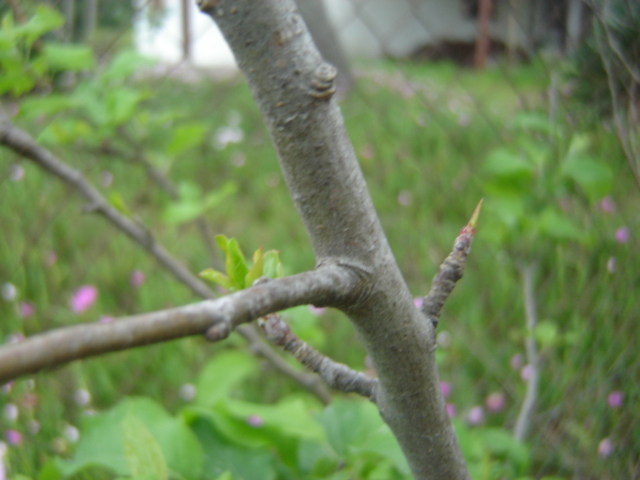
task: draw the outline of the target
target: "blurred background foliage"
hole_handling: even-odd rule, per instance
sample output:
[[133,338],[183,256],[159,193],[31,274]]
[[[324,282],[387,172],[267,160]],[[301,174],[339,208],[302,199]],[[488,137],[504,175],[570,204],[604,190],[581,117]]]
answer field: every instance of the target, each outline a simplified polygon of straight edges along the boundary
[[[596,50],[585,45],[573,59],[551,60],[538,57],[523,65],[500,63],[478,72],[451,64],[381,60],[354,64],[356,83],[340,106],[388,239],[414,296],[422,296],[480,197],[486,201],[467,271],[446,307],[439,326],[437,357],[445,396],[474,479],[533,478],[639,478],[640,410],[638,342],[639,233],[638,186],[616,136]],[[288,194],[269,137],[248,89],[240,78],[213,81],[205,72],[189,82],[154,73],[151,62],[126,49],[129,2],[113,2],[91,42],[69,44],[55,37],[65,18],[37,2],[24,2],[25,21],[15,19],[4,4],[0,48],[0,95],[13,121],[90,180],[118,209],[149,226],[156,238],[195,273],[211,268],[224,271],[224,254],[215,245],[214,234],[235,238],[246,256],[259,249],[278,250],[286,275],[313,268],[315,258]],[[243,340],[234,335],[218,345],[196,337],[90,359],[5,385],[0,394],[2,404],[0,458],[8,479],[104,478],[267,479],[286,478],[376,479],[409,478],[408,466],[373,405],[339,393],[328,407],[247,351]],[[0,152],[0,284],[0,334],[6,343],[46,330],[181,305],[198,300],[135,245],[99,217],[88,213],[81,199],[48,174],[4,148]],[[347,319],[337,311],[300,307],[285,313],[296,334],[336,360],[366,371],[366,355]],[[524,397],[532,365],[524,347],[532,338],[539,354],[537,399],[525,441],[515,442],[511,433]],[[526,328],[524,271],[530,271],[538,322]],[[619,30],[637,55],[637,30]]]

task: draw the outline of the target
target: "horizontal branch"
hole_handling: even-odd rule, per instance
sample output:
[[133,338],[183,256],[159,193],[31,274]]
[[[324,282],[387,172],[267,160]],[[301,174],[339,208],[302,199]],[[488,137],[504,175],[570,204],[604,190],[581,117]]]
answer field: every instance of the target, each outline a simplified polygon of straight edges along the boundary
[[[17,153],[32,161],[67,184],[89,201],[93,211],[98,211],[114,226],[125,233],[129,238],[140,245],[180,282],[188,287],[195,295],[208,299],[216,298],[213,291],[209,288],[178,261],[150,235],[149,230],[138,222],[134,222],[114,208],[91,184],[80,172],[68,166],[35,141],[28,133],[14,126],[0,106],[0,144],[5,145]],[[315,376],[302,373],[294,369],[275,352],[257,333],[252,325],[244,325],[237,328],[238,333],[250,343],[251,350],[260,354],[265,358],[279,371],[300,383],[327,404],[329,397],[328,391],[317,380]]]
[[358,276],[350,270],[339,266],[324,266],[315,270],[275,280],[240,291],[221,298],[161,311],[122,318],[109,324],[92,323],[66,327],[30,337],[21,342],[0,348],[0,384],[26,374],[30,374],[76,360],[101,354],[203,333],[213,328],[217,334],[215,338],[209,335],[211,341],[226,338],[237,326],[273,312],[304,304],[339,305],[346,301],[358,288]]
[[375,395],[378,384],[378,380],[352,369],[346,365],[337,362],[323,355],[303,341],[293,333],[287,323],[278,314],[271,314],[259,320],[259,324],[265,333],[268,339],[283,347],[283,349],[291,354],[303,365],[320,376],[328,386],[346,393],[354,392],[370,399],[375,402]]

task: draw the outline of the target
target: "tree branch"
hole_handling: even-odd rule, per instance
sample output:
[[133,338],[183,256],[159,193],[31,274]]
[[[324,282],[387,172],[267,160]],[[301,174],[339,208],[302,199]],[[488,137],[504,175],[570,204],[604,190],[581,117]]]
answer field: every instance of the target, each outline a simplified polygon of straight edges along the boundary
[[358,279],[350,270],[336,266],[327,266],[311,271],[275,280],[246,289],[221,298],[167,310],[127,317],[108,324],[93,323],[66,327],[30,337],[21,342],[0,348],[0,383],[28,374],[80,359],[101,354],[208,332],[209,340],[220,340],[227,337],[238,326],[270,313],[295,306],[313,303],[325,305],[341,305],[351,300],[358,290]]
[[320,376],[328,386],[346,393],[354,392],[375,402],[375,396],[378,380],[350,368],[346,365],[338,363],[323,355],[296,336],[280,315],[271,314],[258,320],[258,323],[265,333],[267,338],[291,354],[303,365]]
[[320,57],[293,0],[199,0],[199,8],[215,20],[233,52],[239,67],[245,76],[270,132],[289,191],[306,228],[319,265],[337,264],[347,267],[361,277],[361,293],[353,303],[343,307],[359,334],[379,376],[376,403],[383,418],[396,436],[416,479],[469,479],[468,473],[440,391],[434,352],[435,338],[433,326],[414,306],[412,297],[394,259],[367,190],[353,147],[348,138],[338,106],[334,99],[336,70]]
[[[142,247],[179,281],[191,289],[193,293],[202,298],[211,299],[215,298],[215,294],[150,236],[149,230],[119,212],[88,182],[80,172],[68,166],[35,141],[29,134],[14,126],[9,120],[7,115],[0,105],[0,144],[4,145],[40,166],[60,179],[87,199],[93,210],[97,210],[110,222]],[[256,332],[252,325],[237,327],[237,332],[250,342],[252,350],[260,353],[281,372],[302,384],[326,403],[330,397],[327,390],[312,376],[297,371],[284,361]]]
[[482,199],[477,206],[468,225],[463,228],[454,243],[454,246],[452,251],[441,265],[438,272],[433,280],[432,287],[428,294],[423,300],[421,310],[436,328],[437,327],[443,306],[449,297],[458,281],[462,278],[467,257],[471,250],[471,246],[480,210],[483,204]]

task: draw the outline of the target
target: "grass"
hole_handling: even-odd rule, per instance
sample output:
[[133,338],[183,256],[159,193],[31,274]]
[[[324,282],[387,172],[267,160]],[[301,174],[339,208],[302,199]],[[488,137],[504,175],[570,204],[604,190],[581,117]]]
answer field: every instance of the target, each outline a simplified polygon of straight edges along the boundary
[[[496,242],[492,213],[484,211],[465,276],[446,307],[440,326],[439,375],[453,386],[449,400],[460,418],[494,392],[504,393],[506,407],[485,417],[485,426],[512,427],[526,387],[510,360],[524,353],[525,328],[519,262],[537,262],[536,293],[538,315],[558,333],[550,343],[540,344],[542,360],[541,387],[528,441],[533,453],[531,476],[621,478],[637,468],[639,392],[633,383],[640,373],[636,351],[638,307],[638,194],[608,122],[573,121],[585,107],[561,96],[558,121],[565,134],[551,150],[555,152],[577,131],[590,135],[592,155],[605,159],[615,175],[611,195],[617,208],[610,215],[575,192],[542,199],[549,204],[567,198],[565,212],[590,238],[585,243],[538,238]],[[483,163],[487,153],[499,146],[520,147],[510,123],[520,110],[546,111],[547,74],[540,66],[498,67],[478,74],[449,65],[404,64],[386,61],[359,65],[358,86],[340,106],[388,239],[412,293],[422,296],[460,228],[466,223],[479,198],[488,195]],[[53,179],[6,150],[0,150],[0,169],[8,173],[0,179],[0,282],[16,285],[18,300],[0,302],[0,332],[6,340],[17,331],[27,335],[70,324],[95,321],[102,315],[122,316],[195,301],[193,295],[100,218],[82,212],[83,202]],[[238,188],[232,199],[205,214],[211,232],[237,238],[247,254],[260,247],[279,250],[288,274],[312,268],[314,261],[306,235],[289,198],[269,138],[246,86],[241,82],[182,84],[169,79],[144,80],[137,87],[154,92],[144,105],[155,121],[133,119],[130,132],[174,182],[189,181],[210,192],[231,179]],[[107,355],[19,381],[2,395],[2,402],[20,406],[19,419],[0,418],[0,430],[19,429],[31,441],[10,451],[11,471],[32,475],[54,451],[71,452],[73,444],[57,442],[67,424],[76,425],[86,409],[105,409],[126,395],[149,395],[173,411],[184,404],[178,389],[193,380],[205,361],[217,351],[243,345],[238,337],[216,346],[194,338]],[[193,222],[173,227],[162,220],[162,212],[172,202],[133,164],[96,154],[82,139],[50,148],[98,185],[107,170],[114,176],[112,184],[101,188],[106,195],[117,192],[177,258],[196,273],[214,263]],[[317,317],[298,311],[290,319],[322,350],[337,360],[364,369],[365,353],[349,323],[336,311]],[[265,366],[236,394],[248,400],[271,402],[299,388]],[[172,157],[166,153],[173,131],[189,121],[206,126],[207,136],[194,147]],[[72,314],[67,305],[74,290],[82,284],[94,284],[100,291],[97,304],[81,315]],[[237,116],[244,139],[217,150],[211,138]],[[36,135],[56,117],[22,122],[22,126]],[[612,440],[615,451],[607,458],[597,457],[598,445],[605,437]],[[78,405],[72,394],[82,388],[92,393],[90,407]],[[632,232],[629,243],[615,242],[614,232],[624,225]],[[128,281],[134,269],[143,271],[147,281],[137,289]],[[17,301],[32,301],[36,314],[23,319]],[[622,407],[612,408],[606,402],[611,391],[623,391]],[[8,175],[17,164],[24,169],[24,178],[14,182]],[[37,436],[28,432],[30,419],[40,422]],[[606,269],[611,257],[616,259],[615,272]],[[113,144],[130,149],[116,137]],[[48,266],[51,251],[57,260]]]

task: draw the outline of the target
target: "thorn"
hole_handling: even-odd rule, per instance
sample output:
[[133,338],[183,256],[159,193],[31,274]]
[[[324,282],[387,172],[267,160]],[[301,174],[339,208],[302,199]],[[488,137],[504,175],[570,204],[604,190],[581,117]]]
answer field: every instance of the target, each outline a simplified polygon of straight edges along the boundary
[[483,202],[483,198],[481,198],[481,199],[476,207],[469,223],[470,227],[475,229],[477,224],[477,222],[481,209]]
[[465,235],[465,234],[473,236],[475,233],[476,228],[479,216],[483,202],[483,197],[476,207],[468,224],[460,230],[460,235]]

